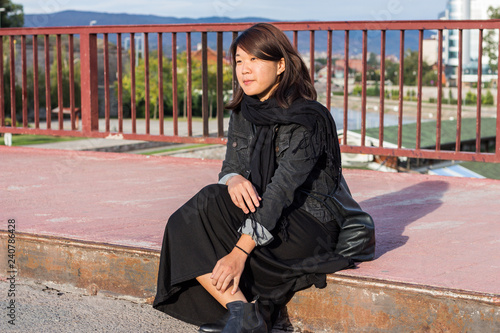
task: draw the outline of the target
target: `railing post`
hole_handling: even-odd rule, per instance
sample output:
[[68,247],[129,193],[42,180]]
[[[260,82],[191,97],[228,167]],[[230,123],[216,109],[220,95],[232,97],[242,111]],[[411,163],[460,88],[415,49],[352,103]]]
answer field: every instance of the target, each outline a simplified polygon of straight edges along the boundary
[[[496,134],[495,155],[495,160],[496,162],[500,162],[500,69],[497,65],[497,99],[496,104],[497,102],[496,109],[497,107],[496,124]],[[498,53],[500,59],[500,44],[499,42],[498,49]],[[498,32],[500,35],[500,29],[499,27]]]
[[97,35],[86,32],[80,33],[80,46],[81,68],[81,106],[82,128],[82,133],[90,133],[98,130],[98,122],[99,118],[98,109],[98,101],[97,50]]

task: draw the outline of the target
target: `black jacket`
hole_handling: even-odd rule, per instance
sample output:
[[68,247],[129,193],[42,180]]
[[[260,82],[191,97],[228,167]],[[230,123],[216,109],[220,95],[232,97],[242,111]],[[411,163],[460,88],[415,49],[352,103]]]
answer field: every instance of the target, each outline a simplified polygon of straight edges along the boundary
[[[254,216],[257,221],[269,231],[273,230],[286,208],[292,205],[306,211],[323,223],[338,223],[341,230],[335,252],[358,261],[372,260],[374,256],[375,245],[374,224],[370,215],[363,211],[353,198],[343,177],[337,190],[334,194],[335,185],[331,171],[326,165],[326,155],[315,156],[314,152],[319,151],[319,147],[314,147],[307,130],[299,125],[293,124],[289,125],[275,126],[276,162],[277,167],[271,182],[262,197],[262,201]],[[229,126],[226,157],[219,175],[219,179],[230,173],[236,173],[248,178],[250,177],[250,155],[248,147],[254,136],[254,126],[242,116],[241,112],[235,111],[231,116]],[[323,106],[317,102],[311,101],[313,107]]]

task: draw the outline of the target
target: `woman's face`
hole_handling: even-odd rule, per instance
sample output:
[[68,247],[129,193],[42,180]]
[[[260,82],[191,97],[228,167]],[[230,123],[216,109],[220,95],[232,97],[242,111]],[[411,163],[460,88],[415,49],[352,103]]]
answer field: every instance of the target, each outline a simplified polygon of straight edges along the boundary
[[260,59],[238,47],[237,46],[235,58],[236,66],[235,65],[237,79],[245,94],[249,96],[257,96],[259,100],[263,101],[269,98],[274,90],[279,85],[278,77],[285,69],[285,63],[283,58],[279,61],[269,61]]

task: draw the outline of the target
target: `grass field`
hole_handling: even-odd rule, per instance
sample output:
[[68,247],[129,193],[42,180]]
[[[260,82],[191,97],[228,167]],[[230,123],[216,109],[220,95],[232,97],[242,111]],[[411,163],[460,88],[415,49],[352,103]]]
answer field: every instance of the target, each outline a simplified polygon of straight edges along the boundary
[[[15,133],[12,137],[12,146],[21,146],[38,144],[42,144],[56,142],[67,141],[80,140],[85,139],[80,137],[57,137],[53,136],[35,135],[25,135],[21,134],[17,135]],[[4,145],[4,133],[0,138],[0,145]]]

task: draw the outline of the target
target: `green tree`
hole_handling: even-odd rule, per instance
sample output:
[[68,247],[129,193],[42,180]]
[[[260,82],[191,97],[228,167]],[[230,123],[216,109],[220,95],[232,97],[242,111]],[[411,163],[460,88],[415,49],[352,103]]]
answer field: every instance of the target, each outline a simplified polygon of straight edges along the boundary
[[[70,107],[70,84],[68,54],[67,50],[63,47],[61,50],[62,67],[62,83],[63,107]],[[57,78],[58,74],[57,57],[55,57],[50,67],[50,82],[51,88],[50,92],[51,106],[52,109],[58,106],[58,93]],[[75,107],[79,108],[81,104],[80,70],[80,66],[76,65],[74,67],[74,89]],[[39,70],[38,80],[39,78],[39,96],[41,105],[45,105],[45,85],[44,74]],[[28,75],[29,82],[27,86],[31,87],[27,95],[32,96],[33,92],[33,81],[32,69],[31,71],[31,75]],[[53,55],[57,54],[57,49],[54,47]]]
[[[158,112],[160,104],[159,97],[158,74],[158,57],[154,55],[150,55],[149,60],[149,76],[148,80],[149,84],[149,102],[150,116],[154,119],[158,119]],[[135,89],[136,111],[136,115],[139,119],[145,117],[146,96],[145,85],[145,62],[143,59],[139,59],[138,65],[135,69]],[[171,93],[172,89],[171,78],[171,63],[165,58],[163,58],[163,69],[162,73],[163,89],[163,105],[169,115],[173,114],[167,110],[172,110],[172,104]],[[130,73],[123,76],[123,105],[129,110],[131,110],[131,77]],[[118,82],[114,82],[117,89]]]
[[[498,42],[494,38],[495,34],[494,30],[488,30],[484,37],[485,46],[484,48],[484,52],[489,58],[489,64],[490,68],[494,71],[498,71]],[[491,19],[500,19],[500,7],[496,8],[490,6],[488,9],[488,14]]]
[[476,104],[477,100],[477,95],[470,91],[469,90],[466,94],[465,101],[465,105],[471,105]]
[[422,78],[423,86],[437,86],[438,78],[437,71],[433,70],[430,70],[424,74]]
[[[5,117],[11,117],[11,99],[10,76],[10,66],[5,66],[3,75],[4,87],[3,86],[4,92],[4,113]],[[17,119],[22,113],[22,89],[20,85],[16,81],[15,88],[15,92],[16,114]],[[6,57],[4,55],[4,64]]]
[[[46,104],[45,85],[45,72],[43,68],[38,67],[38,93],[39,105],[33,105],[34,97],[34,86],[33,68],[28,65],[27,72],[26,81],[28,108],[30,110],[34,108],[45,108]],[[63,107],[70,107],[69,80],[69,73],[68,50],[63,46],[61,50],[62,67]],[[4,52],[3,58],[4,66],[4,71],[3,75],[4,79],[4,114],[7,116],[11,114],[10,85],[10,66],[4,65],[9,63],[10,54]],[[50,73],[50,95],[51,101],[50,110],[58,106],[57,69],[57,57],[54,57],[49,69]],[[22,80],[16,75],[15,89],[16,111],[16,115],[18,120],[22,119]],[[81,101],[80,74],[80,65],[74,65],[74,89],[75,107],[80,107]],[[8,46],[8,39],[4,37],[4,51]],[[28,46],[32,43],[31,37],[28,37],[26,41]],[[52,46],[55,42],[55,38],[49,42]],[[57,51],[54,47],[53,54],[55,55]]]
[[375,53],[371,52],[370,53],[367,61],[367,65],[370,67],[374,68],[379,66],[379,63],[377,59],[377,55]]
[[[158,117],[159,103],[158,76],[158,58],[156,53],[151,53],[149,59],[149,77],[150,97],[149,95],[150,116],[155,119]],[[193,116],[202,116],[202,82],[201,63],[195,59],[191,59],[192,70],[191,74],[192,94],[192,112]],[[177,64],[177,89],[178,109],[185,116],[186,103],[187,95],[186,91],[187,75],[187,60],[186,53],[184,52],[178,55]],[[141,58],[135,71],[135,85],[136,115],[139,119],[145,116],[145,63]],[[162,61],[163,65],[163,70],[162,74],[163,82],[163,95],[164,115],[172,115],[173,106],[172,99],[172,64],[170,59],[164,57]],[[208,89],[209,109],[210,115],[213,115],[216,109],[217,94],[216,87],[216,78],[217,66],[214,64],[208,64]],[[128,111],[131,110],[131,77],[129,72],[123,75],[123,101],[124,109]],[[231,88],[232,76],[230,66],[223,65],[223,90],[228,92]],[[118,82],[114,82],[116,87]]]
[[5,8],[4,12],[0,12],[0,19],[1,27],[22,27],[24,24],[24,20],[23,5],[11,3],[13,2],[9,0],[0,0],[0,8]]
[[385,78],[386,80],[390,80],[394,85],[398,85],[398,78],[399,64],[390,60],[386,60],[385,63]]
[[[192,112],[194,116],[202,116],[202,69],[201,62],[193,58],[192,59],[192,71],[191,75],[192,81]],[[213,117],[216,110],[217,92],[216,88],[217,72],[217,67],[215,63],[208,64],[208,94],[209,114]],[[230,66],[223,64],[223,81],[224,101],[227,102],[229,95],[226,93],[232,89],[232,71]],[[178,65],[182,70],[183,81],[186,82],[187,57],[185,51],[179,56]],[[182,89],[183,110],[185,110],[186,96],[186,89]]]
[[486,95],[483,95],[482,98],[482,104],[485,105],[494,105],[494,98],[490,90],[487,90]]
[[[408,49],[405,54],[404,65],[404,85],[417,85],[418,77],[418,60],[419,56],[418,51],[412,51]],[[428,72],[432,71],[432,67],[425,62],[422,62],[422,76],[424,77]]]

